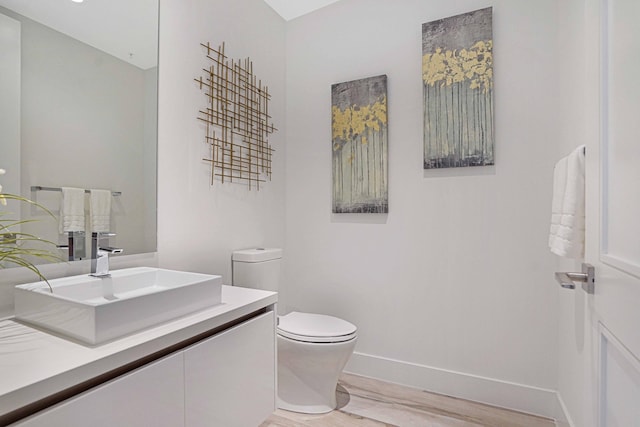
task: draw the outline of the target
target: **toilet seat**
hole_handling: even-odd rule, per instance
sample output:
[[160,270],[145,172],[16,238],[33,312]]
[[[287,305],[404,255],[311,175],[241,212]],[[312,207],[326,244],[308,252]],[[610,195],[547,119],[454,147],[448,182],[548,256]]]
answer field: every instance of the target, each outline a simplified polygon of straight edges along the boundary
[[331,316],[318,314],[297,312],[292,312],[288,314],[279,317],[277,331],[280,336],[298,341],[310,343],[335,343],[348,341],[355,338],[357,329],[356,326],[342,319]]

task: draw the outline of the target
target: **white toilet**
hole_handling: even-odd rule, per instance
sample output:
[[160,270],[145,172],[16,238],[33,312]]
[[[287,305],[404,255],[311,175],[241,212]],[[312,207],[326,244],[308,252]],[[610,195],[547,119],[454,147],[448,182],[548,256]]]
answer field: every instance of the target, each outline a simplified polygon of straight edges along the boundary
[[[331,316],[298,312],[292,312],[278,317],[277,338],[278,362],[278,408],[303,413],[326,413],[336,408],[336,389],[338,378],[354,349],[357,338],[356,334],[357,328],[347,321]],[[282,258],[282,250],[257,248],[232,252],[233,285],[273,291],[277,291],[280,280],[280,266]]]

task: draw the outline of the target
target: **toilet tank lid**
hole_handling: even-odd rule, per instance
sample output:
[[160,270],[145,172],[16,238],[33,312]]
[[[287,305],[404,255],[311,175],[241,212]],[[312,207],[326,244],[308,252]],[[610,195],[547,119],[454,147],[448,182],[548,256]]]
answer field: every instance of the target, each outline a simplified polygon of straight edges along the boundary
[[247,262],[260,262],[273,260],[281,258],[283,253],[282,249],[278,248],[253,248],[251,249],[240,250],[232,252],[232,261]]

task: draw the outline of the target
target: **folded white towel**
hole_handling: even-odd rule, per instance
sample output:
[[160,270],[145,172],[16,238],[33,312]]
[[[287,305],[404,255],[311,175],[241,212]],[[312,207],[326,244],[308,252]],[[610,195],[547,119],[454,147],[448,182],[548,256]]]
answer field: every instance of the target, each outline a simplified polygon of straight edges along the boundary
[[66,187],[62,187],[62,198],[60,206],[59,230],[60,234],[67,232],[85,231],[85,193],[84,189]]
[[91,189],[90,194],[91,230],[94,232],[110,232],[111,208],[111,202],[112,194],[110,190],[101,190]]
[[560,256],[571,258],[584,258],[585,217],[585,146],[581,145],[557,163],[554,168],[553,191],[551,222],[549,240],[549,246],[552,252]]

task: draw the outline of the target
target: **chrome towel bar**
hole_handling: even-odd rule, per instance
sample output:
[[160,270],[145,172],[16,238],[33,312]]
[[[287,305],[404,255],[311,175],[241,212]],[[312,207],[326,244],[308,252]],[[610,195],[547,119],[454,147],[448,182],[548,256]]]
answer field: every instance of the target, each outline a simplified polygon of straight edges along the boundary
[[[41,185],[32,185],[31,187],[31,191],[57,191],[62,192],[62,188],[60,187],[44,187]],[[111,194],[113,196],[120,196],[122,195],[122,191],[112,191]],[[86,195],[87,194],[91,193],[91,190],[89,190],[85,189],[84,191]]]
[[[35,186],[31,186],[31,188],[30,188],[32,192],[39,191],[47,191],[62,192],[62,188],[60,187],[55,187]],[[112,191],[112,196],[118,196],[122,195],[122,191]],[[88,194],[90,193],[90,189],[84,189],[85,193]]]

